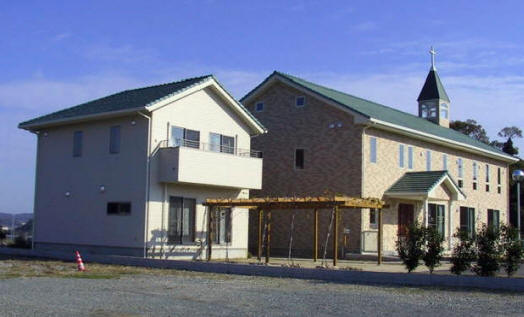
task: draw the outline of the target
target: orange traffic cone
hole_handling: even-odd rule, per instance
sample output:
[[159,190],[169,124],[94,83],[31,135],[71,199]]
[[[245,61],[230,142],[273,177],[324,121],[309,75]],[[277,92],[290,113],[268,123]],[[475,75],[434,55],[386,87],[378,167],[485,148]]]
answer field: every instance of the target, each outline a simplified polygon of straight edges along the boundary
[[74,252],[76,253],[76,259],[78,270],[79,271],[85,271],[85,268],[81,257],[79,252],[78,251]]

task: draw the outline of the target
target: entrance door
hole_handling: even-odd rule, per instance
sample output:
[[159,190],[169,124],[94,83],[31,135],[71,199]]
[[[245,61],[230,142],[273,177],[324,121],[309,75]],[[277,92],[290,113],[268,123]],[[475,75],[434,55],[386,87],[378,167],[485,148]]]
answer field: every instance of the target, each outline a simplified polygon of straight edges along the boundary
[[401,236],[406,236],[407,234],[407,228],[414,223],[414,206],[411,204],[399,204],[398,211],[398,235]]

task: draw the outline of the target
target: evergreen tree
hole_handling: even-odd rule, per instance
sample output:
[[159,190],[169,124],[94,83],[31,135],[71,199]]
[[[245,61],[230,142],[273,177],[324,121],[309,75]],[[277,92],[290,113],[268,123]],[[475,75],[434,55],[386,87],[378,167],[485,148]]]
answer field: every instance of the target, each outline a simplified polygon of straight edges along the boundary
[[424,252],[423,248],[424,244],[425,229],[421,227],[417,222],[407,228],[407,235],[404,237],[399,237],[399,240],[397,242],[397,249],[399,256],[409,272],[411,272],[418,267],[422,258],[423,258]]
[[501,228],[501,236],[502,258],[502,265],[509,278],[519,269],[522,259],[524,255],[524,249],[521,242],[518,237],[518,229],[514,227],[510,226],[503,225]]
[[452,266],[451,268],[451,272],[457,275],[459,275],[465,271],[470,269],[472,263],[477,259],[476,252],[475,243],[474,239],[469,236],[467,231],[465,230],[458,229],[454,235],[454,238],[458,239],[458,242],[453,249],[451,259]]
[[476,238],[477,250],[477,261],[472,270],[478,275],[483,276],[494,276],[499,269],[502,252],[499,244],[500,242],[500,231],[496,228],[484,224],[481,229]]
[[431,275],[436,267],[440,266],[440,260],[442,259],[443,247],[442,242],[443,244],[443,238],[441,234],[433,227],[428,227],[430,228],[425,229],[425,243],[426,245],[423,257],[423,261],[428,268]]

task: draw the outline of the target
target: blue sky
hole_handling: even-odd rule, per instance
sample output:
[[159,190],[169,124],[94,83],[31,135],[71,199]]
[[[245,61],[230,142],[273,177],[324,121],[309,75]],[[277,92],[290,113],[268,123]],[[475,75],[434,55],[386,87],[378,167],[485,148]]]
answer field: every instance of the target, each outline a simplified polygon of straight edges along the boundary
[[[34,184],[35,136],[16,127],[20,121],[121,90],[172,81],[212,72],[239,99],[274,70],[280,70],[412,113],[416,111],[416,99],[429,68],[429,46],[434,45],[437,51],[437,68],[451,100],[451,119],[474,118],[482,124],[493,139],[503,126],[516,125],[524,129],[524,18],[524,2],[519,1],[350,1],[127,1],[24,1],[3,3],[0,12],[0,133],[0,212],[32,212]],[[524,141],[518,140],[517,144],[524,152]]]

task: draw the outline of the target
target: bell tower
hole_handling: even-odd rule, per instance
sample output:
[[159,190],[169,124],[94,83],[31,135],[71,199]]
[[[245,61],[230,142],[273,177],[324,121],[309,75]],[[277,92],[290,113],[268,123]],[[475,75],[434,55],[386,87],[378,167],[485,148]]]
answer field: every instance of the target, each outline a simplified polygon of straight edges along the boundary
[[432,46],[430,52],[431,58],[431,67],[426,79],[423,87],[417,99],[419,111],[419,116],[442,126],[449,128],[450,116],[450,100],[441,82],[435,66],[435,58],[436,52]]

